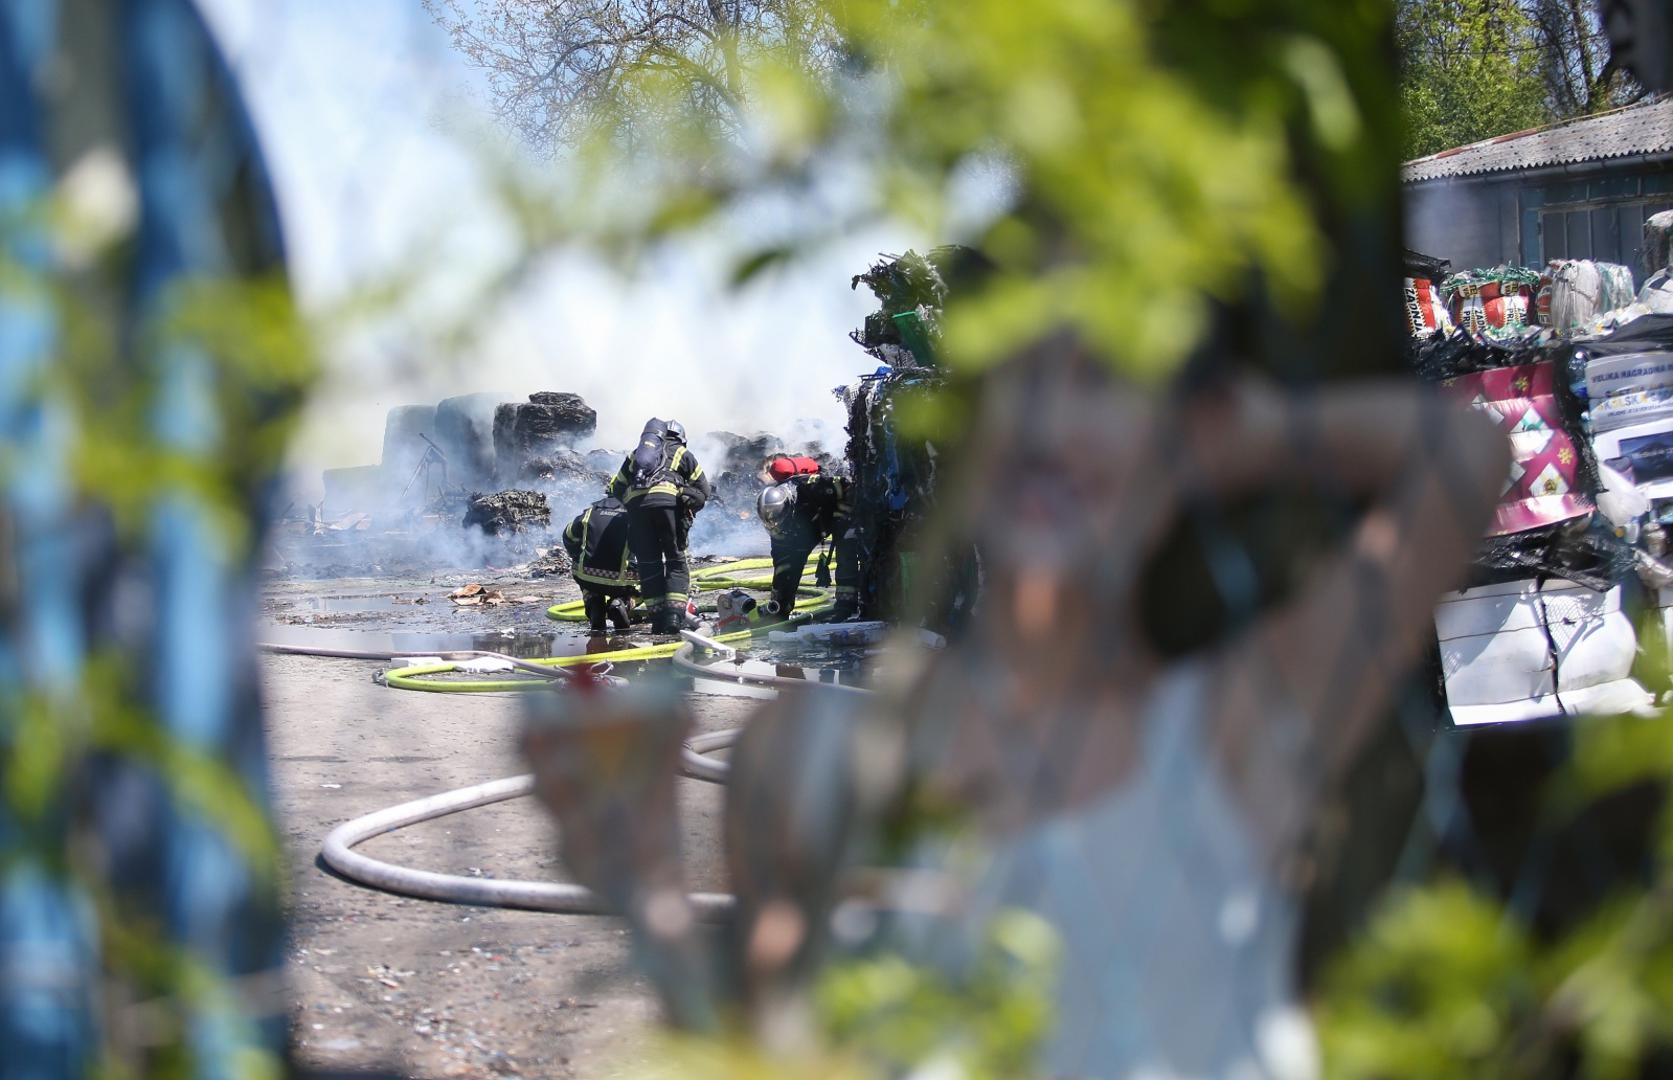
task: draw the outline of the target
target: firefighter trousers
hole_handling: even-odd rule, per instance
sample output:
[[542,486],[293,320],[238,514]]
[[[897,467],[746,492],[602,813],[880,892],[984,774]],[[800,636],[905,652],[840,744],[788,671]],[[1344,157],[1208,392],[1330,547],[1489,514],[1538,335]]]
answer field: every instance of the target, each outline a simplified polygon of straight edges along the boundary
[[655,506],[634,505],[630,509],[628,543],[638,567],[641,595],[647,606],[653,606],[665,600],[684,605],[688,598],[690,581],[684,546],[685,532],[682,511],[675,505]]

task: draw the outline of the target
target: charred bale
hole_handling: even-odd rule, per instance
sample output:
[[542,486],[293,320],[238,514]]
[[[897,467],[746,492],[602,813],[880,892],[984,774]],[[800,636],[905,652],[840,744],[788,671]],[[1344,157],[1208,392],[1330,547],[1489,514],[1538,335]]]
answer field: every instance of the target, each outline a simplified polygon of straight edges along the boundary
[[547,529],[550,525],[551,512],[546,495],[535,491],[512,489],[488,494],[472,494],[462,523],[465,528],[477,527],[490,536],[506,535],[532,529]]
[[529,403],[552,409],[556,423],[567,433],[575,438],[589,437],[595,433],[597,424],[597,414],[580,395],[574,393],[543,391],[529,395]]
[[591,435],[596,429],[597,415],[579,395],[551,392],[533,394],[527,403],[510,402],[499,405],[494,413],[493,440],[499,477],[503,480],[511,480],[527,473],[528,462],[553,458],[561,452],[570,450],[577,440]]
[[709,432],[702,441],[706,446],[718,449],[718,458],[712,463],[704,462],[710,475],[714,501],[731,509],[752,507],[757,494],[764,485],[760,474],[769,457],[783,450],[783,441],[774,434],[761,432],[745,435],[724,431]]

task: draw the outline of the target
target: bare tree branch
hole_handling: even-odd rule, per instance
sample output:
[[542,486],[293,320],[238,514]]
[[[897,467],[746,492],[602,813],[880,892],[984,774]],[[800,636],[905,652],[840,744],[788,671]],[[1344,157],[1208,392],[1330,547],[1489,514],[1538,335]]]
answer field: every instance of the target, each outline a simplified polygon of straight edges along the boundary
[[450,36],[461,54],[485,72],[496,116],[530,140],[554,147],[573,144],[597,121],[608,115],[631,137],[632,131],[658,122],[654,112],[669,106],[633,89],[633,72],[664,72],[687,84],[676,107],[698,109],[728,130],[736,130],[748,101],[753,67],[766,56],[796,64],[811,73],[829,72],[840,53],[838,40],[822,8],[808,0],[423,0],[425,10]]

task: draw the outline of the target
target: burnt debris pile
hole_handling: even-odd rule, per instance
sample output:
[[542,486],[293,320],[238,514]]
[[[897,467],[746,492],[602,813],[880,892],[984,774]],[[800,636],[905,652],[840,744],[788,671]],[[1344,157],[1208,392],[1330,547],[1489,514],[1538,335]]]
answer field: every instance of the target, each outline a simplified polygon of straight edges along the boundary
[[488,536],[504,536],[532,531],[543,531],[549,529],[551,522],[551,511],[546,495],[538,491],[510,489],[489,494],[476,494],[471,497],[462,522],[464,529],[476,528]]
[[584,466],[574,448],[579,441],[591,437],[597,428],[597,414],[578,394],[538,391],[525,402],[507,402],[498,405],[494,414],[492,438],[499,483],[514,483],[524,479],[547,478],[560,473],[584,471]]

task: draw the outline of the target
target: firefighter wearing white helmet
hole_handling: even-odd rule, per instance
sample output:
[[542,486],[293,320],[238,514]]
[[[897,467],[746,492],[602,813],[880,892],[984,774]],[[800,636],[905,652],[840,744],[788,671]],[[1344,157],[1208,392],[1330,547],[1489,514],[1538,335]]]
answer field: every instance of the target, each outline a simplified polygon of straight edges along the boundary
[[[834,622],[853,617],[857,611],[859,571],[858,539],[850,520],[850,484],[845,478],[824,472],[796,475],[764,489],[757,498],[757,513],[769,531],[774,571],[769,612],[786,619],[794,609],[797,592],[809,555],[823,542],[834,544],[836,603],[827,617]],[[831,550],[821,556],[817,581],[822,586],[830,583]]]

